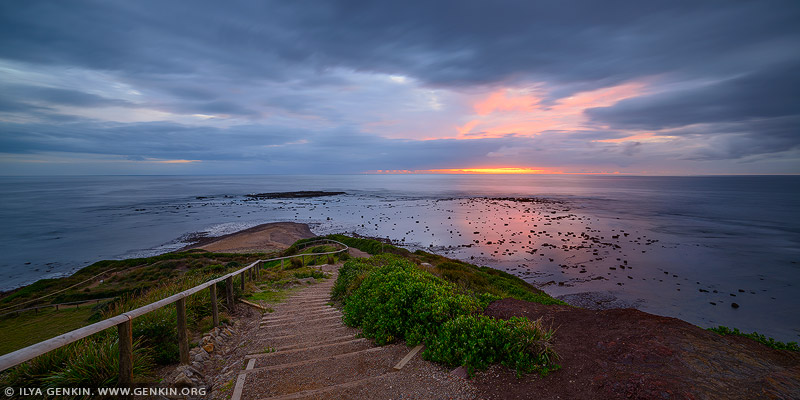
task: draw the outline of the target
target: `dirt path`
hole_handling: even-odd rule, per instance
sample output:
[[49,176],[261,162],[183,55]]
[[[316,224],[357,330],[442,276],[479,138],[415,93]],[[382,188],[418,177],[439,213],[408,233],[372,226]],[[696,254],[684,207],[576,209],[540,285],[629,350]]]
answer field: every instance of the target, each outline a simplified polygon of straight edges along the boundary
[[409,353],[410,349],[402,344],[377,347],[370,340],[358,337],[359,330],[347,327],[342,323],[341,312],[330,304],[329,294],[335,280],[338,266],[326,266],[322,268],[332,273],[332,277],[321,283],[302,289],[283,303],[274,306],[274,312],[264,314],[259,329],[250,333],[252,340],[248,347],[248,353],[241,362],[243,367],[236,380],[232,400],[271,399],[360,399],[435,398],[466,399],[473,398],[471,386],[465,381],[452,375],[440,367],[423,360],[417,354],[400,371],[392,368]]

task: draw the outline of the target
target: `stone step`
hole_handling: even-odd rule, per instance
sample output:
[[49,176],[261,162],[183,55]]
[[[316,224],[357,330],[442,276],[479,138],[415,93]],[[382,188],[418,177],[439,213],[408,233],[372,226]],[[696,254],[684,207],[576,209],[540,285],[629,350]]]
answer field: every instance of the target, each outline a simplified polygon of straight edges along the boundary
[[323,301],[329,301],[330,297],[330,293],[327,289],[324,293],[322,292],[313,296],[291,297],[286,299],[287,304],[290,304],[300,302]]
[[320,345],[336,343],[342,343],[354,340],[359,339],[358,335],[352,334],[343,334],[345,335],[329,337],[324,339],[320,339],[304,340],[289,344],[278,347],[274,347],[275,351],[282,351],[303,348],[315,346]]
[[355,336],[360,330],[344,326],[339,324],[322,327],[318,327],[314,330],[303,332],[291,331],[287,331],[276,334],[270,332],[269,334],[258,334],[255,339],[264,344],[264,346],[281,347],[312,341],[318,341],[346,335],[351,335]]
[[[408,352],[405,346],[386,346],[384,347],[374,347],[363,350],[331,356],[257,368],[247,371],[245,390],[245,398],[260,398],[286,395],[298,392],[319,389],[354,381],[365,378],[378,376],[393,371],[392,366]],[[275,373],[280,370],[280,375]],[[275,379],[278,375],[281,379]]]
[[278,315],[287,315],[298,314],[302,313],[309,312],[323,311],[333,309],[335,310],[336,308],[326,304],[310,307],[277,307],[273,309],[274,311],[263,316],[268,317]]
[[[329,386],[317,389],[306,390],[285,395],[263,398],[259,398],[259,400],[286,400],[309,399],[371,399],[374,393],[368,392],[356,397],[346,397],[341,394],[352,389],[360,389],[365,387],[369,388],[376,383],[393,374],[394,371],[383,374],[369,377]],[[396,399],[397,395],[396,391],[392,391],[393,398]],[[436,396],[432,397],[425,398],[433,398]]]
[[329,300],[317,300],[313,301],[296,301],[294,302],[288,301],[282,304],[285,307],[292,307],[296,308],[305,307],[327,305],[332,302]]
[[365,350],[374,347],[368,339],[360,338],[344,342],[340,342],[324,344],[309,347],[258,354],[249,356],[250,357],[256,359],[255,368],[266,367],[315,359],[321,359],[328,357]]
[[276,322],[282,320],[294,320],[308,318],[316,318],[326,316],[330,314],[335,313],[341,314],[341,311],[332,307],[328,307],[320,309],[303,312],[304,311],[291,312],[275,315],[269,314],[262,317],[261,321],[264,322],[269,321]]
[[276,324],[272,324],[261,322],[259,326],[263,329],[278,330],[282,330],[304,328],[313,327],[318,325],[322,325],[321,323],[331,322],[335,320],[341,321],[341,316],[337,315],[333,315],[333,316],[318,318],[311,320],[305,320],[290,322],[284,322]]
[[281,310],[276,311],[272,313],[265,313],[262,317],[262,319],[268,319],[270,318],[275,319],[300,316],[305,315],[312,315],[316,313],[327,312],[330,310],[339,310],[330,306],[318,307],[320,308],[307,309]]

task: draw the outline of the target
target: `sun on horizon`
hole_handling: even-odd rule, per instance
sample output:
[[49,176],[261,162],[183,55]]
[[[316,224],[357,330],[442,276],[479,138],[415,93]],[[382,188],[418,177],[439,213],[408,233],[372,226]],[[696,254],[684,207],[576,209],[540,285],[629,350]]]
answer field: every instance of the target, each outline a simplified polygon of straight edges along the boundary
[[608,172],[568,172],[557,170],[539,168],[521,167],[487,167],[485,168],[461,168],[439,169],[411,170],[404,169],[400,170],[377,170],[364,172],[367,174],[495,174],[499,175],[504,174],[520,175],[531,174],[531,175],[542,174],[574,175],[578,174],[595,175],[605,175],[620,174],[620,171]]

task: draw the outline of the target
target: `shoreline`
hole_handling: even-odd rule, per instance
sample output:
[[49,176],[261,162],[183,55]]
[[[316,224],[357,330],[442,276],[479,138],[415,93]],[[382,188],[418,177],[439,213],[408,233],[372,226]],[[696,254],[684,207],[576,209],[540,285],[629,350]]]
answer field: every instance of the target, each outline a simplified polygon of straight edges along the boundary
[[259,225],[228,234],[214,237],[198,236],[192,239],[195,242],[171,252],[181,252],[198,249],[211,252],[230,253],[254,253],[275,251],[289,246],[298,240],[316,236],[310,229],[309,224],[294,222],[274,222]]

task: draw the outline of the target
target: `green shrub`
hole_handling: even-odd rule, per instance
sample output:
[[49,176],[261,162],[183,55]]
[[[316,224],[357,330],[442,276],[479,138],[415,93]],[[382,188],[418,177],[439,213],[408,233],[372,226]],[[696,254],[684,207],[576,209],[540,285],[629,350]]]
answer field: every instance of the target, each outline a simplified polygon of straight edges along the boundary
[[426,342],[427,346],[422,356],[426,359],[447,364],[451,366],[466,366],[470,375],[475,370],[486,369],[490,364],[499,363],[517,370],[518,374],[538,371],[543,374],[559,367],[552,365],[557,356],[550,346],[552,332],[542,328],[540,321],[532,321],[523,317],[513,317],[508,320],[500,320],[481,315],[461,315],[444,323],[439,331],[437,336]]
[[369,271],[379,267],[401,259],[392,255],[379,255],[367,259],[359,258],[349,259],[339,270],[339,275],[332,289],[331,295],[334,300],[343,301],[358,287]]
[[477,297],[479,306],[482,311],[490,304],[495,301],[502,299],[502,297],[500,296],[489,293],[481,293],[477,295]]
[[[211,265],[205,266],[201,268],[202,272],[205,273],[223,273],[229,268],[220,264],[213,264]],[[229,265],[232,264],[239,264],[237,263],[228,263]]]
[[[460,293],[458,286],[435,275],[405,259],[391,255],[381,255],[365,259],[350,259],[342,266],[332,292],[333,298],[342,300],[344,307],[344,322],[350,326],[361,326],[364,335],[380,345],[404,339],[409,346],[424,342],[427,347],[424,356],[433,361],[466,366],[470,372],[495,363],[501,363],[517,370],[519,374],[535,371],[545,374],[559,366],[552,364],[557,357],[549,344],[553,332],[542,328],[539,321],[531,321],[526,318],[513,318],[507,321],[491,319],[474,313],[501,297],[490,293],[471,295]],[[455,266],[449,270],[458,270],[462,266]]]
[[365,336],[374,339],[377,344],[385,344],[404,339],[408,345],[414,345],[434,336],[442,323],[457,316],[472,313],[478,309],[477,301],[472,297],[456,293],[454,285],[416,267],[413,263],[400,259],[396,259],[387,265],[373,270],[346,299],[344,309],[344,322],[350,326],[360,326]]
[[290,259],[290,262],[286,269],[294,269],[303,267],[303,263],[302,259],[298,257],[299,258],[294,258]]
[[156,364],[163,365],[167,365],[175,363],[179,361],[179,355],[178,340],[176,322],[176,313],[174,309],[162,308],[162,309],[146,314],[134,320],[133,327],[133,336],[141,339],[144,345],[151,349],[153,360]]
[[794,351],[800,351],[800,347],[797,342],[790,342],[784,343],[765,336],[756,332],[753,332],[749,334],[744,333],[735,328],[732,329],[724,326],[720,326],[707,329],[711,331],[724,336],[727,335],[736,335],[746,337],[756,341],[774,349]]

